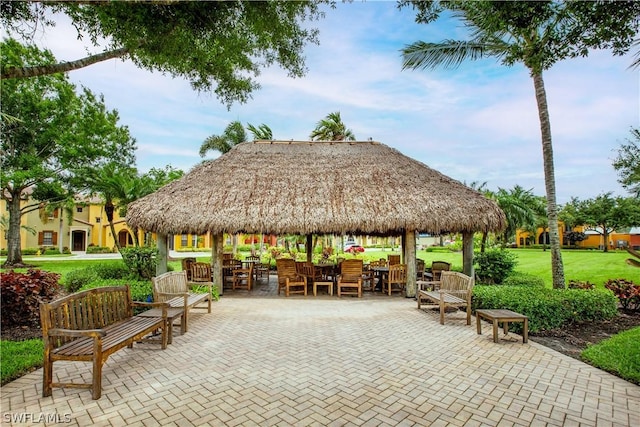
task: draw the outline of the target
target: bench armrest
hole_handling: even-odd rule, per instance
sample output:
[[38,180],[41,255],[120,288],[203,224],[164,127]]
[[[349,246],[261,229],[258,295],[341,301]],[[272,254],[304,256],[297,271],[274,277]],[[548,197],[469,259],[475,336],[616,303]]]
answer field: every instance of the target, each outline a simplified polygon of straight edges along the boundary
[[177,297],[188,297],[188,293],[187,292],[179,293],[166,293],[158,292],[157,295],[159,298],[166,297],[169,299]]
[[48,330],[47,336],[52,337],[52,336],[71,337],[78,337],[76,338],[85,337],[91,337],[95,338],[102,337],[106,336],[106,331],[102,329],[73,330],[68,329],[56,328]]

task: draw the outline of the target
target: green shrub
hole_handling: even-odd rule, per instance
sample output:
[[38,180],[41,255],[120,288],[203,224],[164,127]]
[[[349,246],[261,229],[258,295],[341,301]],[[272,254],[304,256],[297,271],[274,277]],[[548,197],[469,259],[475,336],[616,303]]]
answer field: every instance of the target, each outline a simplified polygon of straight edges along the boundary
[[41,251],[41,254],[46,255],[60,255],[61,253],[59,249],[58,248],[49,247],[43,249],[45,250]]
[[574,279],[570,280],[568,284],[568,289],[575,289],[590,290],[595,289],[595,285],[587,281],[572,280]]
[[112,253],[113,251],[111,248],[107,247],[95,246],[91,246],[91,245],[87,247],[86,253],[89,254],[97,254],[108,253]]
[[35,325],[40,323],[40,302],[49,302],[58,294],[60,274],[30,268],[26,273],[17,273],[12,271],[0,273],[1,290],[0,295],[0,311],[2,326],[19,325]]
[[520,286],[541,287],[545,286],[543,279],[537,276],[525,273],[513,273],[503,280],[502,285],[505,286]]
[[481,253],[474,254],[474,265],[476,265],[476,272],[481,282],[491,284],[499,284],[512,273],[517,263],[516,256],[512,253],[505,250],[494,249]]
[[103,279],[125,279],[131,277],[131,272],[127,266],[124,262],[112,262],[110,263],[99,263],[91,267],[95,272],[98,278]]
[[99,278],[95,271],[92,267],[87,267],[85,268],[71,271],[66,274],[63,279],[63,284],[66,290],[71,293],[76,292],[80,289],[86,285]]
[[149,279],[155,276],[156,272],[158,252],[157,248],[153,247],[131,247],[127,248],[122,248],[121,254],[124,262],[132,273],[139,279]]
[[[507,309],[529,316],[529,330],[533,333],[538,331],[559,328],[572,322],[600,320],[607,320],[613,318],[617,313],[617,302],[615,298],[609,291],[599,290],[570,290],[552,289],[540,287],[479,285],[474,287],[472,305],[473,309]],[[519,331],[522,325],[514,324],[514,330]]]
[[80,291],[101,287],[129,285],[133,301],[141,301],[143,302],[152,301],[153,296],[152,285],[151,281],[143,280],[113,279],[108,280],[102,279],[97,279],[82,287]]

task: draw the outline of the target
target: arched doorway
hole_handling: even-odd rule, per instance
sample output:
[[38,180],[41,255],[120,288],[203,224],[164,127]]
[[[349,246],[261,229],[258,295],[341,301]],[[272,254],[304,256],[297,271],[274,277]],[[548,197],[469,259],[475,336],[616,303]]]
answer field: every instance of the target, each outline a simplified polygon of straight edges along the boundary
[[547,230],[539,235],[538,242],[538,244],[546,244],[548,245],[550,241],[549,234],[549,233]]
[[120,247],[125,247],[134,245],[133,244],[133,240],[131,234],[127,231],[129,230],[121,230],[118,234],[118,240]]

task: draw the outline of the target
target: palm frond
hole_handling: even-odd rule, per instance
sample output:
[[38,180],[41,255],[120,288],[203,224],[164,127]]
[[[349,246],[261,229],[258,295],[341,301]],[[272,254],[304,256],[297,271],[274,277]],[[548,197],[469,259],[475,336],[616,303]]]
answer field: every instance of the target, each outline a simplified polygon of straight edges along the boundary
[[402,69],[433,69],[441,67],[446,68],[456,68],[463,62],[467,60],[475,60],[490,56],[490,50],[491,46],[477,41],[468,41],[446,40],[439,43],[432,43],[419,41],[406,46],[401,50],[403,58],[403,64]]

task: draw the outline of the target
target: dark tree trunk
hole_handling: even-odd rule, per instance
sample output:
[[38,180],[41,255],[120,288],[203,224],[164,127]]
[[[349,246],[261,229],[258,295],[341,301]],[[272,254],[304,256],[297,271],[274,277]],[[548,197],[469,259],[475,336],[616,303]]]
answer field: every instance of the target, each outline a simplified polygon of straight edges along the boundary
[[7,258],[4,264],[5,267],[22,266],[23,262],[21,248],[21,237],[20,232],[21,224],[20,193],[16,194],[11,194],[11,199],[7,201],[7,207],[9,214],[9,226],[7,236],[7,241],[8,245],[7,252]]

